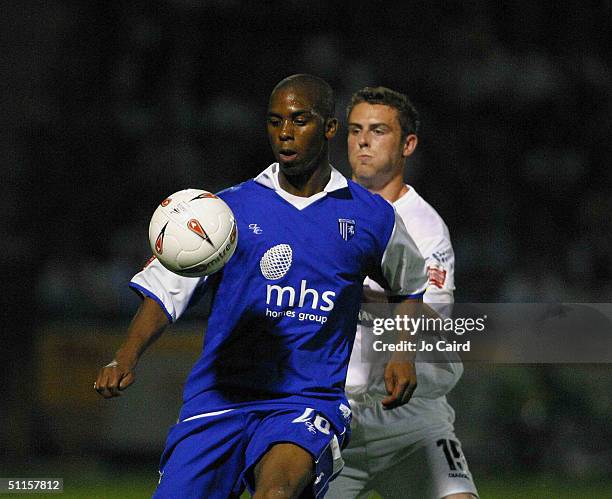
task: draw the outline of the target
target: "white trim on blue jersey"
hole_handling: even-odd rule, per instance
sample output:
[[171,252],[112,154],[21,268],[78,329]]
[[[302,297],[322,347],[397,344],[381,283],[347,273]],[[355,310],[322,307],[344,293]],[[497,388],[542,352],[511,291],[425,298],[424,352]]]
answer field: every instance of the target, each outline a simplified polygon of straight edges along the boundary
[[180,276],[168,270],[161,264],[157,258],[154,258],[145,268],[134,276],[130,283],[130,287],[143,296],[148,296],[157,302],[162,308],[170,322],[176,321],[183,313],[187,309],[194,292],[201,285],[205,282],[206,277],[199,278],[185,277]]
[[192,416],[185,419],[179,422],[187,422],[198,419],[217,416],[220,415],[233,411],[235,409],[227,409],[223,410],[217,411],[212,412],[204,413]]

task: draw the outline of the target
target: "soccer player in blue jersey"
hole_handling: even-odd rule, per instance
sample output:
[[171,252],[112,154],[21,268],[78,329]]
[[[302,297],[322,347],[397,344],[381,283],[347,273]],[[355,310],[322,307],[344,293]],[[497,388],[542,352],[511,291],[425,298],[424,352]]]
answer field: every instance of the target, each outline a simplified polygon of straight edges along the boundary
[[[427,283],[423,258],[390,204],[340,175],[328,162],[328,143],[337,131],[332,90],[324,80],[308,75],[295,75],[282,80],[272,92],[268,105],[267,131],[276,162],[252,179],[218,194],[232,209],[238,222],[239,240],[235,254],[220,272],[206,279],[180,277],[166,270],[155,259],[132,279],[131,285],[144,299],[128,330],[127,338],[112,362],[100,370],[94,388],[109,399],[133,383],[135,367],[140,356],[170,322],[177,320],[202,287],[213,293],[212,307],[202,352],[186,383],[178,423],[170,429],[160,466],[160,481],[155,498],[237,498],[247,486],[255,498],[323,497],[330,481],[343,466],[339,450],[348,440],[351,413],[343,389],[366,275],[380,284],[391,297],[420,302]],[[388,396],[384,402],[391,408],[408,401],[417,382],[412,363],[399,353],[386,366]]]

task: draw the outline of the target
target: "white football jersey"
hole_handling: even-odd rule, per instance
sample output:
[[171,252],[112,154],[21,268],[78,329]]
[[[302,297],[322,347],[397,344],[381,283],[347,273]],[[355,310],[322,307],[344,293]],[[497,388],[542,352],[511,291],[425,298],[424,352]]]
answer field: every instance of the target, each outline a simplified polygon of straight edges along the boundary
[[[416,191],[413,187],[408,186],[409,190],[392,205],[403,220],[408,233],[416,244],[425,261],[428,278],[428,286],[422,300],[433,307],[442,317],[449,317],[452,311],[454,284],[454,271],[455,259],[448,228],[438,213]],[[384,383],[381,381],[385,366],[372,364],[362,361],[362,326],[358,325],[357,331],[349,365],[346,386],[348,396],[362,394],[369,391],[379,392],[383,396]],[[462,373],[462,365],[456,361],[451,364],[417,363],[417,390],[413,396],[437,397],[443,395],[452,388]],[[363,285],[375,291],[383,291],[379,285],[367,277]]]

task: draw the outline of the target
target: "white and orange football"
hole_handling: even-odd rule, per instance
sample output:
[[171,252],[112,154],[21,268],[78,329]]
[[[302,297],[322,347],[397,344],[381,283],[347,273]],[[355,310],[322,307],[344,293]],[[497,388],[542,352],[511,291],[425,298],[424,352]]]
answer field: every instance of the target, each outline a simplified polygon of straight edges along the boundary
[[172,194],[162,201],[153,214],[149,226],[149,240],[153,253],[166,268],[175,273],[187,277],[199,277],[211,274],[221,269],[233,255],[237,244],[237,224],[233,213],[227,204],[214,194],[200,189],[185,189]]

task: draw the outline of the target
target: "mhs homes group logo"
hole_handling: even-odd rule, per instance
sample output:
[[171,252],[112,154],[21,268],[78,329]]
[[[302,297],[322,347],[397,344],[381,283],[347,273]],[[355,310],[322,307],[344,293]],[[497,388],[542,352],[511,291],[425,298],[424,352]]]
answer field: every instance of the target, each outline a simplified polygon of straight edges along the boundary
[[[326,316],[302,312],[296,312],[293,308],[308,308],[314,311],[330,312],[334,307],[335,292],[327,290],[322,292],[308,287],[307,279],[301,279],[299,290],[291,286],[282,286],[278,284],[267,284],[266,295],[266,305],[282,308],[289,307],[288,309],[277,311],[266,308],[266,315],[273,317],[296,317],[300,320],[316,321],[323,323],[327,321]],[[288,244],[279,244],[267,250],[260,260],[260,269],[263,275],[267,280],[276,281],[285,276],[291,268],[293,261],[293,250]]]
[[282,278],[287,273],[291,266],[293,254],[291,247],[287,244],[279,244],[267,250],[262,257],[260,261],[260,268],[264,277],[269,280],[276,280]]

